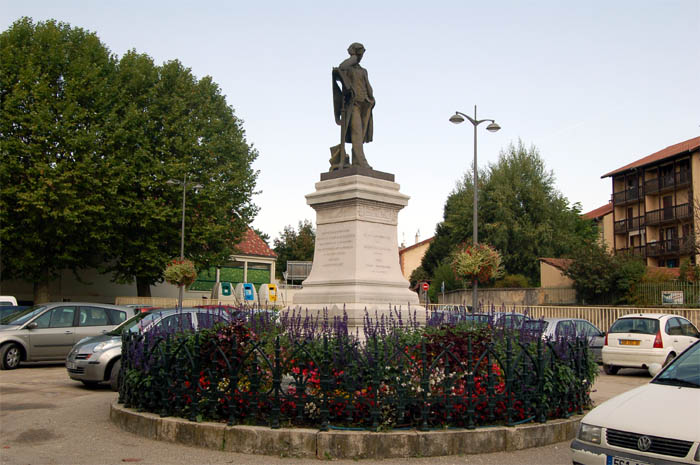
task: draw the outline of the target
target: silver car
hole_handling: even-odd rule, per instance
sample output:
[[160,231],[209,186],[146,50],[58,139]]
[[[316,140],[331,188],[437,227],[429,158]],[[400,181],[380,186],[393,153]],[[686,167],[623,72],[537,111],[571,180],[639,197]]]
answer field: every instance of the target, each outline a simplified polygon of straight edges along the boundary
[[119,373],[121,368],[121,355],[122,333],[127,332],[146,332],[155,330],[160,332],[169,333],[213,327],[216,323],[232,321],[233,317],[229,310],[213,308],[186,308],[181,310],[175,309],[155,309],[138,314],[106,334],[83,339],[76,344],[66,358],[66,367],[70,378],[81,382],[87,386],[92,386],[108,381],[113,390],[118,390]]
[[18,310],[2,317],[0,321],[0,369],[15,369],[24,361],[58,361],[63,360],[77,341],[86,337],[107,333],[134,313],[131,309],[108,304],[73,302],[60,302],[43,304]]
[[605,333],[601,331],[592,323],[585,319],[573,318],[543,318],[538,320],[530,320],[525,323],[524,328],[526,330],[541,332],[543,339],[558,339],[577,336],[584,336],[588,341],[590,349],[597,363],[602,363],[602,349],[604,342]]

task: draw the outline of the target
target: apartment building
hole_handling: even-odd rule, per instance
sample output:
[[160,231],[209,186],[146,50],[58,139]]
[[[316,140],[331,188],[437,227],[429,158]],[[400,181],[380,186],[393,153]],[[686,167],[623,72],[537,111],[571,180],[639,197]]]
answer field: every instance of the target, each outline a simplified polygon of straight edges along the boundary
[[605,205],[583,214],[584,218],[590,219],[596,224],[598,231],[600,244],[605,246],[610,251],[614,251],[614,238],[613,215],[613,208],[612,201]]
[[688,258],[695,264],[695,234],[700,231],[698,223],[700,208],[700,136],[668,147],[603,175],[602,178],[612,177],[613,246],[616,253],[626,252],[645,257],[648,266],[674,268],[679,266],[682,259]]

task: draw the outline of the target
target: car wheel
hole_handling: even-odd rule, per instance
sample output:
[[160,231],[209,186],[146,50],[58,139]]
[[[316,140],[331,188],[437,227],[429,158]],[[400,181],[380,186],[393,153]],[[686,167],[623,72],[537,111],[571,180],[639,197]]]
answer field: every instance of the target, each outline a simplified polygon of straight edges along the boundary
[[95,381],[81,380],[85,387],[90,388],[96,388],[99,382]]
[[667,356],[667,357],[665,361],[662,366],[665,367],[676,357],[676,354],[672,352]]
[[10,343],[2,347],[0,351],[0,368],[4,370],[8,370],[15,369],[19,366],[21,358],[21,351],[19,345],[14,343]]
[[110,374],[110,386],[113,391],[119,391],[119,380],[121,368],[121,361],[117,360],[113,365]]
[[619,369],[619,367],[611,365],[604,364],[603,367],[605,374],[610,375],[616,375]]

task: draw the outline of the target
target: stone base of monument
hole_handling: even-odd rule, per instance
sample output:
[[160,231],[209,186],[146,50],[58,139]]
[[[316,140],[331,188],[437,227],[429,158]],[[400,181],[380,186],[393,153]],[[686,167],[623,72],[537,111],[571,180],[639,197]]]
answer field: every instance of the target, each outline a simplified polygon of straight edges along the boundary
[[372,171],[355,174],[357,170],[350,168],[347,175],[342,176],[344,170],[334,172],[334,176],[322,176],[322,180],[315,185],[316,191],[306,196],[307,202],[316,212],[317,218],[316,238],[313,265],[309,276],[303,283],[303,289],[294,295],[293,306],[302,310],[307,309],[312,313],[328,309],[329,317],[340,316],[347,312],[349,327],[362,326],[366,311],[373,320],[376,316],[389,315],[392,310],[400,310],[405,323],[409,313],[414,314],[422,324],[425,320],[425,309],[419,305],[418,295],[409,289],[409,283],[401,273],[398,252],[397,229],[398,212],[407,204],[409,197],[399,192],[399,185],[393,182],[393,175]]

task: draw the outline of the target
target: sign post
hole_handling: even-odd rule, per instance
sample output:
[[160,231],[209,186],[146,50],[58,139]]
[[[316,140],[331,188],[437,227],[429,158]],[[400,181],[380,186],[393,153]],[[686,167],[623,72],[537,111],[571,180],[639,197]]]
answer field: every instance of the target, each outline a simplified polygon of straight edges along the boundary
[[426,311],[429,307],[429,301],[428,297],[429,283],[425,282],[422,284],[422,288],[425,294],[426,307]]

